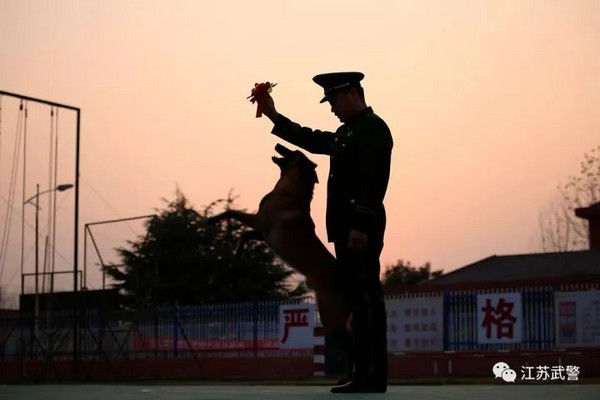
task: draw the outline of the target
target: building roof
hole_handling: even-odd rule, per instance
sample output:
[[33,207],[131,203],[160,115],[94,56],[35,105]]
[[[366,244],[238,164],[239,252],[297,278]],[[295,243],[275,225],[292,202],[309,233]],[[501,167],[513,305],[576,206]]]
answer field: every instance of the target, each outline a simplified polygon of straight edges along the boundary
[[553,281],[560,282],[561,279],[570,278],[600,277],[600,250],[586,250],[581,251],[498,256],[494,255],[451,272],[433,280],[428,281],[423,285],[449,285],[473,283],[510,282],[521,281]]

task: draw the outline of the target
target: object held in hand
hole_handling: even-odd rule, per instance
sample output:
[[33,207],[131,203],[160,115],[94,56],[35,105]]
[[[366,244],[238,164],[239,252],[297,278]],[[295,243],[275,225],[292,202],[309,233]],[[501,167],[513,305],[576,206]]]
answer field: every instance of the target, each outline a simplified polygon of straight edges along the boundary
[[251,91],[251,95],[247,97],[252,103],[257,102],[257,108],[256,117],[259,118],[262,116],[264,104],[264,94],[272,92],[272,88],[278,84],[276,83],[271,83],[267,81],[263,83],[255,83],[255,87]]

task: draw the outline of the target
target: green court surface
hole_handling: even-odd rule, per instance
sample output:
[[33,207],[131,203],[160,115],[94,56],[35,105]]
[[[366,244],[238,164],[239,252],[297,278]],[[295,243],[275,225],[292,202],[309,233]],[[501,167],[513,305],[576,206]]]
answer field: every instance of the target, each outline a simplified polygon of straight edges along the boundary
[[354,399],[377,399],[426,400],[548,400],[596,400],[600,399],[600,385],[571,385],[565,384],[527,385],[523,384],[513,385],[508,384],[486,385],[440,385],[430,386],[420,385],[416,386],[406,385],[390,386],[386,394],[330,394],[328,386],[303,386],[219,385],[187,385],[183,386],[125,385],[110,384],[102,385],[93,384],[87,385],[0,385],[0,400],[135,400],[139,399],[150,400],[227,400],[298,399],[308,400],[341,398]]

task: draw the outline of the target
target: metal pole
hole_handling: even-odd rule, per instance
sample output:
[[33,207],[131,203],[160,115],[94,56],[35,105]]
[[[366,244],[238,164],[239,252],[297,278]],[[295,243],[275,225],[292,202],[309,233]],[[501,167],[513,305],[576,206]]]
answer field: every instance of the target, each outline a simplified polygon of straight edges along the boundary
[[18,98],[24,100],[36,102],[44,104],[58,107],[72,110],[79,111],[79,108],[67,105],[49,101],[22,95],[9,92],[3,91],[0,90],[0,95],[6,95],[6,96]]
[[[79,108],[77,109],[76,148],[75,173],[75,193],[74,216],[74,245],[73,268],[73,293],[76,299],[78,289],[77,281],[78,267],[78,236],[79,214],[79,196],[80,160],[80,125],[81,121]],[[78,301],[76,301],[76,305],[75,316],[73,326],[73,375],[75,380],[79,380],[78,361],[78,340],[79,314]]]
[[[55,190],[52,194],[52,208],[53,206],[52,215],[52,235],[51,246],[52,250],[51,265],[51,269],[52,273],[50,276],[50,293],[53,294],[54,292],[54,281],[55,259],[56,233],[57,197],[57,191]],[[54,121],[55,123],[55,127],[54,132],[55,136],[54,151],[55,151],[54,158],[54,172],[53,183],[56,188],[57,183],[58,173],[58,130],[59,114],[59,110],[60,109],[56,108],[55,113],[56,116]]]
[[87,223],[84,227],[83,249],[83,283],[82,288],[88,287],[87,286],[87,279],[86,275],[87,271],[87,244],[88,228]]
[[35,289],[34,320],[35,328],[34,330],[36,339],[38,337],[39,317],[39,193],[39,184],[36,184],[36,194],[35,205],[36,209],[35,218]]

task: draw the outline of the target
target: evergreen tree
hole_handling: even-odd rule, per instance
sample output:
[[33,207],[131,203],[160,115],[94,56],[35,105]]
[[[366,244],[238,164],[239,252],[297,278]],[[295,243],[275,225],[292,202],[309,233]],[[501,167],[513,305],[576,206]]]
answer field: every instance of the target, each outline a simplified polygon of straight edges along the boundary
[[128,246],[117,249],[123,266],[109,266],[106,273],[114,280],[113,287],[120,289],[124,305],[140,308],[151,305],[178,304],[224,303],[291,299],[305,296],[308,290],[303,282],[294,284],[290,282],[295,273],[280,262],[263,242],[249,242],[240,258],[234,255],[234,248],[241,234],[248,229],[236,221],[226,220],[216,224],[207,224],[206,220],[218,206],[230,207],[233,201],[231,197],[215,201],[200,213],[195,210],[181,192],[177,190],[175,200],[168,203],[164,210],[157,210],[157,216],[146,223],[146,234],[133,241],[128,242]]

